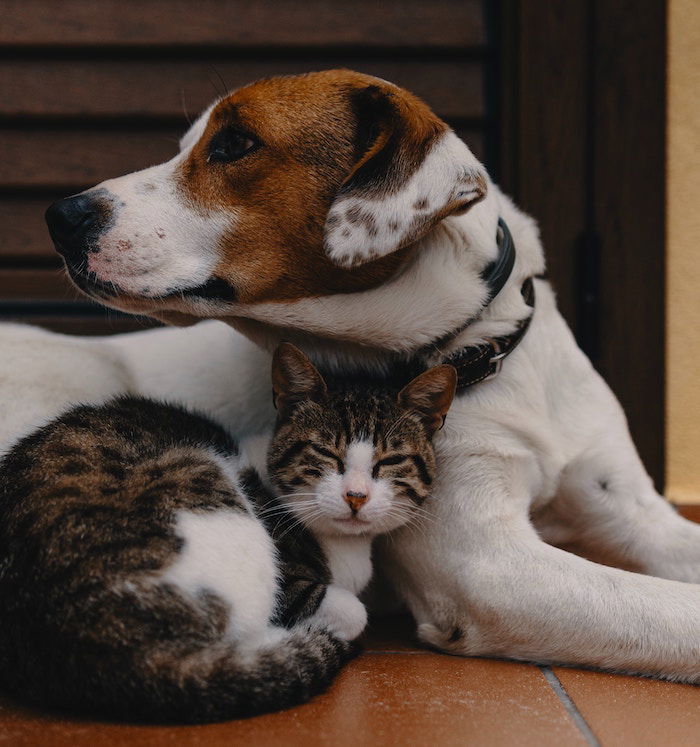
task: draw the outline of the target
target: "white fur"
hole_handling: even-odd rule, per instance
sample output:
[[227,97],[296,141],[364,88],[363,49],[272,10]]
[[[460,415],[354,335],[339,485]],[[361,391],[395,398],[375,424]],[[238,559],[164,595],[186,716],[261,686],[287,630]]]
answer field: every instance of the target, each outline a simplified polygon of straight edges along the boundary
[[201,591],[212,592],[229,605],[229,630],[232,638],[249,640],[258,639],[274,610],[277,590],[274,546],[267,532],[254,516],[233,510],[205,512],[181,511],[177,517],[176,532],[186,543],[175,562],[162,573],[158,581],[176,586],[184,593],[194,598]]
[[[338,537],[357,535],[373,536],[390,531],[406,522],[410,516],[411,500],[397,496],[390,482],[380,476],[373,478],[372,471],[375,460],[375,450],[373,444],[367,441],[353,441],[348,445],[344,461],[344,470],[342,474],[334,469],[325,470],[314,486],[314,495],[311,499],[306,488],[302,488],[296,501],[292,492],[286,499],[289,509],[316,534]],[[367,502],[354,514],[344,496],[349,489],[367,493]]]
[[353,475],[360,477],[371,473],[374,461],[374,446],[370,441],[365,440],[351,442],[348,446],[345,457],[345,477],[346,481]]
[[[208,280],[218,261],[216,247],[223,233],[235,225],[237,215],[234,210],[225,212],[196,205],[185,198],[179,186],[179,173],[192,148],[204,131],[213,103],[196,122],[182,139],[180,152],[168,162],[101,183],[91,191],[108,204],[111,214],[107,228],[100,234],[95,249],[87,254],[87,270],[102,283],[115,286],[123,292],[141,298],[152,298],[195,288]],[[199,304],[206,308],[207,302],[199,300]]]
[[352,640],[358,637],[363,631],[367,623],[367,612],[365,607],[355,594],[334,583],[329,585],[319,608],[312,618],[314,624],[327,628],[338,637],[345,640]]
[[[380,547],[380,561],[412,610],[424,640],[456,653],[581,664],[700,683],[700,527],[683,520],[654,490],[631,443],[624,416],[612,393],[578,348],[559,313],[549,285],[536,282],[537,303],[532,326],[497,378],[480,384],[456,400],[437,438],[438,476],[430,506],[435,518],[420,533],[404,529]],[[518,258],[510,281],[486,311],[452,346],[504,333],[528,312],[519,292],[523,279],[542,270],[543,258],[536,227],[492,184],[485,199],[462,217],[447,219],[419,242],[413,262],[394,280],[370,292],[290,303],[231,308],[229,313],[289,327],[329,363],[360,357],[368,365],[382,365],[387,356],[372,345],[408,352],[455,328],[478,309],[486,291],[477,275],[495,255],[496,220],[502,215],[513,233]],[[48,415],[78,399],[101,398],[111,386],[155,392],[186,403],[198,402],[236,428],[237,418],[249,425],[269,422],[271,406],[259,383],[267,375],[265,358],[240,336],[222,326],[202,326],[189,330],[167,330],[91,343],[44,335],[38,364],[34,330],[2,329],[0,340],[19,339],[13,358],[4,357],[3,406],[12,401],[12,425],[4,438],[20,434],[42,408]],[[112,384],[94,389],[93,369],[70,365],[75,351],[99,359]],[[553,546],[570,544],[639,573],[599,565]],[[270,345],[280,331],[259,325],[256,338]],[[190,252],[190,246],[173,246],[173,251]],[[23,407],[35,415],[16,416]]]
[[271,484],[268,479],[267,462],[267,456],[270,442],[272,435],[272,430],[266,432],[257,434],[241,441],[239,445],[241,465],[254,468],[263,482],[269,487]]
[[352,640],[361,634],[367,624],[367,613],[364,604],[357,598],[369,582],[372,575],[371,551],[372,537],[367,535],[355,536],[342,536],[317,534],[317,538],[329,565],[332,581],[327,590],[321,605],[312,618],[315,623],[327,627],[343,639]]
[[87,269],[101,282],[114,285],[130,295],[151,298],[197,287],[209,278],[217,262],[216,246],[224,231],[235,222],[235,215],[197,209],[183,200],[175,179],[176,171],[182,161],[181,155],[171,161],[119,179],[105,182],[96,189],[104,191],[113,212],[112,224],[98,238],[99,252],[88,254]]
[[99,404],[120,393],[130,391],[134,383],[127,366],[117,351],[95,339],[91,340],[49,333],[34,327],[11,324],[1,324],[0,330],[0,455],[16,440],[81,402]]
[[[411,226],[416,216],[433,214],[455,200],[470,202],[479,198],[481,193],[480,184],[487,178],[482,166],[463,142],[450,130],[438,139],[420,166],[401,189],[379,199],[374,199],[355,196],[340,196],[332,205],[328,214],[332,227],[326,229],[326,249],[329,257],[338,265],[351,266],[384,256],[404,245],[411,239]],[[368,226],[348,220],[348,213],[354,210],[371,217],[375,236],[368,232]],[[427,204],[423,208],[413,208],[414,204],[422,200]]]
[[372,574],[371,553],[371,546],[372,538],[365,536],[349,536],[341,537],[320,535],[318,539],[327,559],[334,583],[355,594],[359,594],[368,584]]

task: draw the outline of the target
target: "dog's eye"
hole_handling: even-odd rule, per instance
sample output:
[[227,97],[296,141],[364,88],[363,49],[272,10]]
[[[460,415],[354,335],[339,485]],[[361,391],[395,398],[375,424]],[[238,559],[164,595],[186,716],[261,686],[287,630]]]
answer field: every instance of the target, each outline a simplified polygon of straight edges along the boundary
[[208,162],[216,162],[225,163],[234,161],[239,159],[256,149],[259,144],[254,138],[247,134],[236,130],[226,129],[218,132],[212,139],[210,143],[209,150]]

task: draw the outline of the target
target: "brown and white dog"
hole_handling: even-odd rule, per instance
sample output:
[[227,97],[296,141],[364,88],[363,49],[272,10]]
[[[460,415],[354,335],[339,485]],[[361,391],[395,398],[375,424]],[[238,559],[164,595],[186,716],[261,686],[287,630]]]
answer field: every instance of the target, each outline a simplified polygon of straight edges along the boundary
[[[268,350],[281,338],[293,339],[320,364],[379,372],[418,355],[429,365],[462,348],[513,332],[533,312],[520,293],[525,280],[543,272],[543,256],[535,225],[501,193],[464,143],[416,97],[384,81],[345,70],[259,81],[216,102],[193,124],[172,161],[104,183],[52,206],[46,214],[52,235],[77,286],[106,305],[182,324],[205,318],[222,319]],[[380,551],[378,560],[417,620],[419,635],[428,643],[451,652],[587,665],[700,683],[700,528],[682,520],[654,490],[635,452],[619,404],[578,348],[557,310],[548,283],[536,279],[536,306],[529,330],[497,376],[458,395],[436,443],[440,473],[428,508],[434,517],[418,531],[401,530]],[[14,346],[13,371],[32,369],[33,375],[7,386],[5,394],[19,404],[5,423],[6,442],[78,398],[98,400],[123,389],[164,396],[203,408],[242,433],[265,427],[272,416],[268,402],[267,353],[221,323],[211,322],[186,329],[167,329],[87,343],[8,326],[0,334],[1,343]],[[508,282],[490,303],[482,271],[496,258],[499,217],[510,227],[518,256]],[[563,551],[571,546],[606,565]]]

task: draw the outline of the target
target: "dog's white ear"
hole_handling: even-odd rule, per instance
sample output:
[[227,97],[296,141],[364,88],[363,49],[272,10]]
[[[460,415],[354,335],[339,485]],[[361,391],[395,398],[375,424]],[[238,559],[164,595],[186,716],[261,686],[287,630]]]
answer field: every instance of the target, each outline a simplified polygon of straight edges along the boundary
[[446,216],[462,213],[485,196],[488,180],[484,169],[465,144],[421,101],[402,89],[376,84],[354,91],[352,104],[358,123],[356,150],[359,156],[331,205],[325,224],[325,247],[327,255],[336,264],[349,267],[380,258],[414,242]]

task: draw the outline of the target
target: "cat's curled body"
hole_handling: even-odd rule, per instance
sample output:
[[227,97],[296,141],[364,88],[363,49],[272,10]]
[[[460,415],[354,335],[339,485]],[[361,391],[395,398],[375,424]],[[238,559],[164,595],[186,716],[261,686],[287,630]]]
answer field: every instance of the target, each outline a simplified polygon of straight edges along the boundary
[[[302,481],[306,487],[272,497],[255,472],[241,463],[236,444],[225,430],[201,416],[170,405],[135,397],[121,397],[104,405],[76,407],[18,443],[0,463],[0,687],[30,701],[135,720],[179,722],[205,722],[252,715],[297,704],[324,690],[356,649],[349,640],[364,628],[364,609],[353,593],[335,578],[333,553],[343,544],[343,533],[318,532],[294,510],[310,480],[304,468],[327,478],[321,465],[306,468],[298,446],[275,468],[287,436],[304,426],[304,412],[318,406],[317,395],[301,390],[294,363],[304,362],[303,355],[289,346],[284,355],[276,355],[273,372],[281,415],[270,450],[271,482],[278,487],[287,480]],[[339,455],[332,415],[323,434],[316,431],[311,440],[327,437]],[[325,402],[326,414],[334,412],[334,402]],[[348,603],[356,615],[348,624]]]
[[350,646],[324,630],[300,624],[288,631],[273,625],[279,584],[275,546],[239,484],[235,467],[236,445],[222,429],[192,413],[140,398],[122,398],[100,407],[79,407],[23,441],[4,459],[0,480],[0,682],[11,691],[37,702],[149,721],[208,721],[242,716],[295,704],[324,689],[349,656]]

